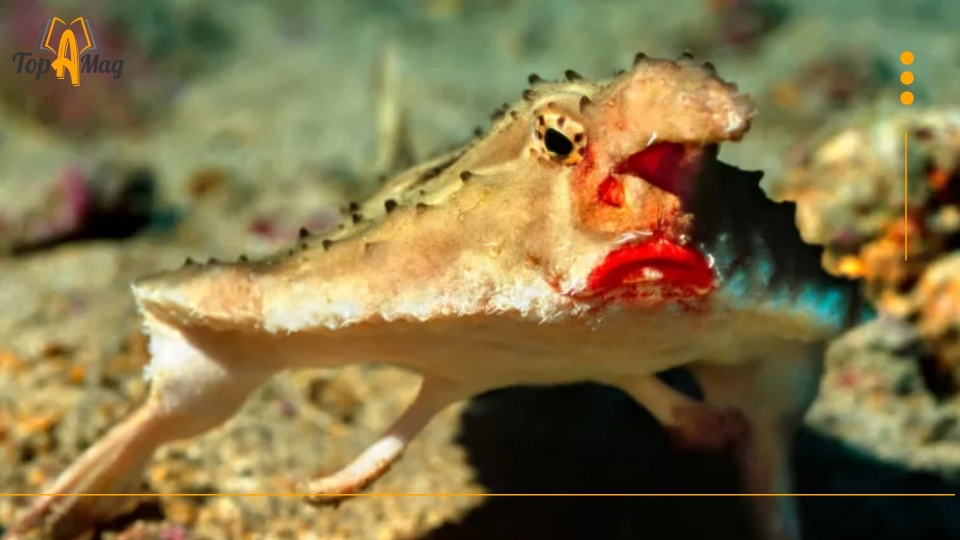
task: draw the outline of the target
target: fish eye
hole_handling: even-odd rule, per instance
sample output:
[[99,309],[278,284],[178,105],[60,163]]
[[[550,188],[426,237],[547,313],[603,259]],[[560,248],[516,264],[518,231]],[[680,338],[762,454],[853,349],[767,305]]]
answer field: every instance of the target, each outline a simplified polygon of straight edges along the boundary
[[573,142],[562,133],[552,128],[546,130],[544,138],[544,145],[547,151],[562,158],[566,158],[574,149]]
[[547,109],[539,112],[536,116],[535,134],[540,148],[541,155],[550,160],[565,165],[575,165],[583,159],[586,145],[586,137],[582,125],[576,120],[561,112],[554,110]]

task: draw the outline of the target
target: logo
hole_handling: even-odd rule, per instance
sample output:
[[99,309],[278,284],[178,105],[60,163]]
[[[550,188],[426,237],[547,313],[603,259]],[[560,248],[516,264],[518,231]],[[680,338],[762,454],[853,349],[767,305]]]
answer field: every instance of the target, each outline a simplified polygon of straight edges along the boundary
[[[93,24],[89,19],[78,17],[68,24],[62,19],[55,17],[46,21],[39,33],[33,52],[18,52],[13,55],[13,61],[17,67],[16,73],[34,74],[37,81],[44,74],[53,69],[58,79],[65,79],[68,75],[72,86],[80,86],[80,73],[112,73],[114,79],[119,79],[123,66],[123,60],[100,59],[101,47]],[[38,57],[33,59],[35,53]]]

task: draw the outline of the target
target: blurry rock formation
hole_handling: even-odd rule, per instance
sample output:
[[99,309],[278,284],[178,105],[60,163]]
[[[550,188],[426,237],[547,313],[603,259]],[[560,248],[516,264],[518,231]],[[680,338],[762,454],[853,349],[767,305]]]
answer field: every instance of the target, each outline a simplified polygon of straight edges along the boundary
[[924,366],[932,389],[955,390],[960,379],[960,108],[909,109],[895,114],[860,115],[826,131],[798,153],[796,161],[771,191],[772,198],[797,202],[797,224],[805,241],[826,247],[822,263],[829,273],[863,280],[867,299],[881,312],[915,324],[924,341]]

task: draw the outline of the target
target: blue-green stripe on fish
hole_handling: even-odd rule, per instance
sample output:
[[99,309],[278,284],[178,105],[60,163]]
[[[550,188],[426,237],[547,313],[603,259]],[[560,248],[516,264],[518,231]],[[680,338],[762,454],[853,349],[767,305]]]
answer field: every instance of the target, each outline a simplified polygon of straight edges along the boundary
[[[822,247],[804,243],[795,223],[796,208],[793,203],[772,202],[760,186],[761,172],[744,171],[715,159],[706,159],[694,189],[683,201],[684,210],[694,215],[693,238],[703,252],[711,256],[720,279],[719,295],[727,300],[731,307],[753,307],[764,305],[774,310],[811,316],[831,326],[839,328],[865,321],[875,316],[874,312],[861,301],[856,282],[828,274],[821,265]],[[716,153],[716,148],[709,148],[708,153]]]

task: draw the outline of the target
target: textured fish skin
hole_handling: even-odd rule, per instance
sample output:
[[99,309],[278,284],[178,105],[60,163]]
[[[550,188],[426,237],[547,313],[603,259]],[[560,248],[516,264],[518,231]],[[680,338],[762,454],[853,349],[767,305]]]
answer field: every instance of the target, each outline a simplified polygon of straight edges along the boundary
[[[291,252],[259,261],[195,264],[141,279],[132,286],[150,340],[149,401],[80,457],[47,491],[56,494],[115,493],[132,490],[155,449],[168,441],[197,435],[222,423],[271,375],[283,369],[377,362],[397,365],[423,375],[420,392],[396,423],[358,458],[336,473],[303,483],[315,503],[333,502],[364,488],[384,473],[426,423],[446,405],[492,389],[514,385],[595,381],[620,387],[644,405],[683,444],[709,449],[738,448],[748,493],[790,493],[789,442],[816,390],[824,347],[857,313],[851,285],[822,273],[816,249],[803,244],[793,225],[793,208],[767,200],[759,186],[760,174],[744,172],[716,161],[718,144],[742,138],[754,113],[751,99],[690,58],[659,60],[638,55],[633,67],[609,81],[591,82],[569,74],[565,83],[534,79],[523,100],[500,111],[490,132],[461,148],[399,174],[365,202],[351,205],[342,225],[324,237],[304,236]],[[44,497],[19,521],[13,536],[41,528],[54,538],[66,538],[122,511],[112,499]],[[764,538],[800,538],[798,518],[791,498],[755,500],[758,529]],[[692,400],[661,383],[656,373],[677,366],[689,366],[705,391],[705,403]]]

